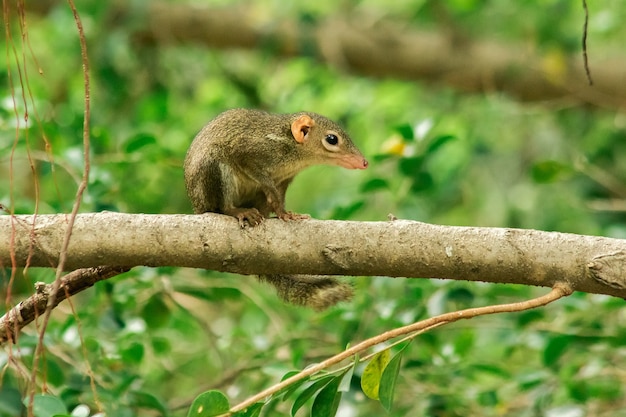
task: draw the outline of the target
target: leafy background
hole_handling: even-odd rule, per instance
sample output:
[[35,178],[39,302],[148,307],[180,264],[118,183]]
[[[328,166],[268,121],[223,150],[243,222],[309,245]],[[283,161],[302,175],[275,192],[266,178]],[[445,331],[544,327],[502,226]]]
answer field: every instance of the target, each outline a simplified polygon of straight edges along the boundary
[[[254,51],[210,49],[197,45],[138,46],[131,35],[136,21],[110,26],[112,2],[85,1],[78,4],[88,39],[92,81],[92,172],[82,211],[110,210],[132,213],[191,213],[183,184],[182,160],[193,135],[211,118],[229,107],[256,107],[278,112],[317,111],[341,122],[371,161],[368,171],[350,172],[334,167],[313,167],[299,176],[288,191],[287,208],[323,219],[384,220],[387,215],[441,224],[527,228],[626,238],[626,117],[623,111],[582,105],[566,100],[524,104],[502,93],[465,94],[433,83],[362,77],[320,64],[312,57],[276,58],[270,47]],[[546,290],[510,285],[355,277],[356,299],[322,314],[281,304],[271,290],[247,277],[177,268],[138,268],[96,286],[55,311],[45,339],[46,352],[38,364],[38,392],[50,392],[70,412],[96,413],[98,401],[110,416],[185,415],[193,399],[204,390],[219,389],[235,403],[278,381],[284,374],[330,356],[348,345],[386,330],[453,309],[522,300]],[[623,301],[601,296],[576,294],[540,310],[460,322],[422,335],[405,348],[391,415],[458,416],[626,416],[624,364],[626,360]],[[63,1],[43,14],[27,11],[28,43],[22,43],[15,15],[11,19],[11,42],[5,37],[7,64],[0,72],[5,89],[0,106],[0,202],[10,213],[69,213],[82,171],[83,86],[75,22]],[[267,0],[249,4],[258,15],[313,22],[359,10],[400,24],[429,29],[440,27],[442,7],[452,28],[461,29],[465,35],[529,44],[553,61],[564,54],[579,54],[583,10],[578,2],[547,0],[516,3],[472,0],[387,2],[382,1],[285,3]],[[27,393],[37,333],[31,325],[15,346],[0,353],[0,417],[19,415]],[[590,4],[589,42],[592,72],[595,57],[623,52],[625,5],[617,0]],[[19,270],[14,281],[8,268],[2,274],[4,310],[30,294],[34,281],[52,281],[52,270]],[[384,415],[383,407],[363,394],[359,384],[364,365],[359,365],[339,406],[339,416]],[[291,403],[275,401],[264,408],[263,416],[289,415]],[[90,387],[89,368],[97,385],[97,399]],[[230,2],[216,1],[207,4],[230,6]]]

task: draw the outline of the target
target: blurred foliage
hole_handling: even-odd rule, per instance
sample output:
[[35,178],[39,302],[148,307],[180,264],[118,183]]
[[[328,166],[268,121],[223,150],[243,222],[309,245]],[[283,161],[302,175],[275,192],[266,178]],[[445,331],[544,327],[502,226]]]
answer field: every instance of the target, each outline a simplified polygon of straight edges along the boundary
[[[287,208],[321,218],[383,221],[388,214],[438,224],[519,227],[626,238],[626,114],[563,103],[520,104],[501,94],[464,95],[441,86],[358,77],[320,65],[310,58],[276,59],[270,51],[219,51],[191,45],[137,47],[132,38],[133,23],[111,26],[111,3],[92,0],[79,5],[88,38],[92,84],[91,177],[82,210],[160,213],[189,213],[181,167],[186,149],[196,132],[217,113],[232,107],[257,107],[278,112],[317,111],[342,122],[372,163],[367,171],[350,172],[333,167],[313,167],[296,178],[287,196]],[[216,388],[228,395],[231,405],[278,381],[287,372],[321,360],[362,339],[449,310],[525,299],[546,291],[525,287],[427,280],[354,279],[356,300],[321,314],[281,304],[270,290],[250,278],[197,270],[137,268],[127,274],[97,285],[56,310],[45,337],[46,354],[37,362],[40,388],[35,401],[73,415],[91,415],[101,406],[109,416],[157,415],[184,416],[198,394]],[[576,294],[541,310],[462,322],[422,335],[402,351],[394,398],[389,416],[485,416],[626,416],[624,364],[626,360],[623,300]],[[82,171],[83,83],[75,23],[65,2],[44,16],[27,14],[28,36],[23,44],[16,19],[11,19],[12,42],[6,42],[7,68],[0,69],[0,78],[7,87],[0,102],[0,204],[11,213],[69,213]],[[581,4],[565,0],[537,0],[519,3],[471,0],[387,2],[378,0],[290,3],[266,0],[249,5],[260,15],[310,22],[359,10],[425,28],[446,25],[450,30],[470,35],[520,41],[541,50],[570,53],[578,51],[583,15]],[[0,417],[22,413],[37,337],[31,325],[16,346],[1,353]],[[626,5],[615,0],[591,4],[589,43],[598,55],[623,44]],[[383,415],[386,410],[360,390],[365,365],[358,365],[338,406],[340,416]],[[1,274],[6,308],[29,295],[34,281],[51,281],[53,272],[32,269]],[[263,407],[262,416],[288,416],[292,403],[275,401]],[[340,380],[331,378],[319,387],[334,387],[323,392],[333,400]],[[303,417],[315,404],[313,398],[297,414]]]

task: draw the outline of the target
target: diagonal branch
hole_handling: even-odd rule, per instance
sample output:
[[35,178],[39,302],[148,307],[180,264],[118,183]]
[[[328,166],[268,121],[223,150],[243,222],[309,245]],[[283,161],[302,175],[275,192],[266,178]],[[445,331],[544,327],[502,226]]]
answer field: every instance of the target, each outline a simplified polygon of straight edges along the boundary
[[571,288],[565,284],[558,284],[547,294],[521,302],[480,307],[450,312],[388,331],[363,341],[330,358],[308,367],[304,370],[253,396],[231,408],[229,412],[219,417],[226,417],[243,410],[258,402],[263,400],[300,380],[317,373],[375,346],[397,337],[416,332],[424,332],[439,326],[455,322],[462,319],[469,319],[484,315],[511,312],[519,312],[546,305],[572,293]]
[[[10,340],[15,342],[18,334],[21,329],[35,320],[46,311],[46,308],[53,309],[65,299],[82,291],[92,286],[99,281],[104,280],[128,271],[129,267],[107,266],[101,266],[90,268],[78,269],[62,277],[58,280],[58,291],[55,297],[51,297],[54,289],[53,284],[36,283],[36,293],[10,310],[0,318],[0,345]],[[49,307],[48,301],[52,303]]]

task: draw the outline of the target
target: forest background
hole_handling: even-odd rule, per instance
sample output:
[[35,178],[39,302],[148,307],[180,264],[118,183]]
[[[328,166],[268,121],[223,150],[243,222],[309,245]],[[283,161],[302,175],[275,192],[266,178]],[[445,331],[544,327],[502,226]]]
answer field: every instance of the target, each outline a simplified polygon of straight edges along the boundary
[[[296,178],[287,195],[287,208],[320,219],[385,220],[389,212],[399,218],[446,225],[511,227],[626,238],[626,27],[626,5],[618,1],[590,2],[587,43],[593,87],[587,85],[581,49],[585,11],[580,1],[548,0],[517,3],[473,0],[384,2],[378,1],[267,2],[211,1],[200,6],[184,2],[81,2],[77,5],[86,35],[91,69],[91,173],[81,212],[191,213],[182,176],[182,161],[194,133],[222,110],[238,107],[259,108],[274,112],[316,111],[341,122],[372,163],[366,172],[350,172],[334,167],[312,167]],[[321,314],[282,304],[271,290],[246,277],[186,268],[138,268],[95,286],[56,310],[46,332],[46,353],[41,359],[39,384],[71,410],[84,403],[96,413],[98,401],[110,415],[185,415],[194,397],[207,389],[220,389],[236,402],[276,382],[287,372],[331,356],[351,343],[445,311],[526,299],[546,291],[532,287],[435,280],[354,277],[355,299]],[[405,349],[391,415],[626,416],[623,299],[577,293],[543,309],[457,323],[419,336]],[[0,104],[0,203],[7,214],[70,213],[82,173],[84,89],[79,40],[74,17],[66,2],[28,4],[22,17],[14,4],[4,8],[6,65],[0,72],[5,91]],[[17,347],[1,353],[0,417],[22,414],[38,335],[34,326],[25,329]],[[1,276],[6,309],[32,293],[35,281],[52,282],[55,271],[35,268],[13,274],[8,267]],[[360,392],[356,368],[352,389],[345,393],[339,406],[340,416],[380,415],[384,409]],[[264,410],[265,415],[289,415],[289,404],[276,402]],[[95,376],[97,396],[91,388],[87,364]]]

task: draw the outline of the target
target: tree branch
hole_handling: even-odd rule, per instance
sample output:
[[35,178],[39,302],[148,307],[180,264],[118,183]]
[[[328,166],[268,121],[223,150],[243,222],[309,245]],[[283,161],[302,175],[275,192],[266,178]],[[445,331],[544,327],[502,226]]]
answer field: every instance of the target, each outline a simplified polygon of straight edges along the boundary
[[596,62],[593,86],[587,84],[587,75],[577,56],[559,57],[561,64],[557,70],[546,63],[550,60],[524,45],[481,39],[452,39],[445,29],[426,31],[410,28],[406,23],[390,22],[361,13],[348,17],[338,16],[312,24],[303,31],[302,23],[296,19],[279,22],[260,20],[251,7],[216,8],[158,2],[151,2],[146,10],[141,10],[141,19],[131,17],[128,9],[118,11],[133,21],[142,21],[146,24],[135,32],[135,39],[140,42],[161,44],[193,42],[211,47],[226,49],[232,48],[259,49],[282,56],[312,55],[322,62],[358,74],[380,77],[393,77],[445,84],[466,92],[504,91],[523,101],[539,101],[561,99],[615,108],[626,106],[626,84],[622,82],[626,69],[620,52],[616,51],[617,58],[611,62]]
[[[36,293],[13,308],[0,318],[0,345],[10,340],[14,342],[20,330],[45,312],[47,308],[51,310],[67,298],[92,286],[98,281],[107,279],[127,271],[131,268],[112,266],[100,266],[100,267],[80,269],[67,274],[54,282],[58,282],[58,290],[55,297],[51,297],[54,289],[53,284],[36,283]],[[47,305],[50,300],[51,306]]]
[[544,306],[561,298],[570,295],[572,291],[567,284],[557,284],[549,293],[535,298],[520,302],[473,308],[446,313],[388,331],[365,340],[319,363],[309,366],[302,371],[247,399],[231,408],[229,412],[218,417],[227,417],[245,409],[258,402],[262,401],[294,383],[328,368],[377,345],[406,334],[424,332],[443,325],[455,322],[462,319],[469,319],[484,315],[512,312],[518,312]]
[[[305,56],[314,57],[324,63],[353,73],[386,78],[390,77],[439,83],[467,92],[504,91],[523,101],[568,100],[574,103],[582,103],[619,109],[626,105],[626,84],[622,81],[626,68],[621,51],[615,51],[613,61],[595,59],[594,86],[588,85],[585,69],[577,56],[559,56],[557,69],[548,63],[552,59],[521,43],[452,37],[445,27],[428,31],[412,28],[408,22],[389,21],[360,12],[347,17],[339,15],[309,24],[303,29],[302,22],[295,17],[291,20],[283,18],[278,22],[269,14],[264,20],[256,10],[245,4],[220,8],[195,4],[185,4],[157,1],[145,2],[145,7],[134,7],[130,2],[111,2],[109,25],[127,25],[136,29],[133,34],[135,44],[162,44],[194,43],[221,49],[257,49],[282,57]],[[51,0],[27,2],[29,12],[43,14],[50,12],[55,2]]]
[[[439,278],[552,287],[559,282],[567,282],[573,290],[626,298],[626,240],[531,230],[494,228],[440,226],[411,221],[359,222],[306,220],[285,222],[275,219],[268,220],[258,227],[241,229],[235,219],[217,214],[193,215],[153,215],[104,212],[83,214],[76,217],[72,238],[67,254],[66,267],[72,269],[108,265],[131,267],[139,265],[191,267],[247,274],[267,274],[276,273]],[[67,215],[8,216],[0,216],[0,265],[19,267],[57,267]]]

